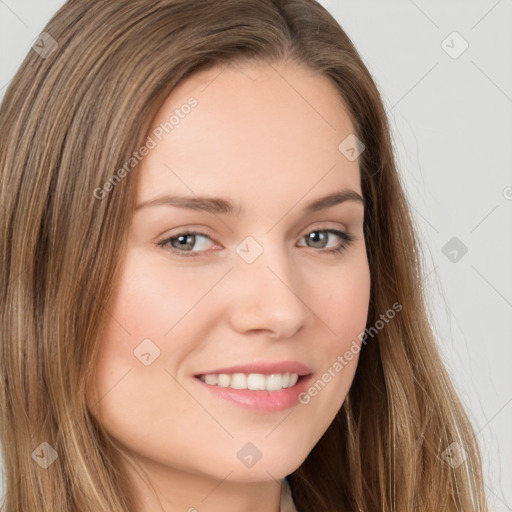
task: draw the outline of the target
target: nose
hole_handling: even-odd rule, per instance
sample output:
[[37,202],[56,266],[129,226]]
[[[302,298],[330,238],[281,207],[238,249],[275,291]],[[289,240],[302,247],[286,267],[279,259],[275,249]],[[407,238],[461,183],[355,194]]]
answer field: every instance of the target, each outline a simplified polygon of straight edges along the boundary
[[272,251],[265,249],[255,262],[249,263],[238,257],[230,277],[230,299],[228,308],[229,319],[232,326],[237,332],[244,334],[255,331],[264,331],[266,335],[274,339],[284,339],[291,338],[311,320],[312,313],[306,302],[305,284],[300,282],[300,274],[294,269],[293,262],[281,251]]

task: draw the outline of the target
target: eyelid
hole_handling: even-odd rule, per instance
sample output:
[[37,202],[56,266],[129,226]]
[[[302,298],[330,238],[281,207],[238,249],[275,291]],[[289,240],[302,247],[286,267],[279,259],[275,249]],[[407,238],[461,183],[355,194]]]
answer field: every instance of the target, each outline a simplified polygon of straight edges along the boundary
[[[209,239],[211,242],[220,246],[213,236],[208,233],[206,229],[202,230],[192,229],[185,229],[187,228],[174,232],[158,238],[155,242],[155,246],[165,247],[165,243],[169,242],[170,240],[178,237],[184,235],[190,235],[201,236]],[[201,254],[209,251],[189,251],[190,254]],[[182,253],[186,255],[187,251],[179,251],[174,248],[170,248],[171,251],[178,252]]]
[[205,236],[209,238],[217,243],[214,236],[211,231],[207,228],[202,226],[200,227],[195,227],[182,227],[174,229],[172,231],[160,236],[156,239],[155,243],[157,246],[159,242],[166,241],[171,238],[177,237],[177,236],[185,234],[192,234]]

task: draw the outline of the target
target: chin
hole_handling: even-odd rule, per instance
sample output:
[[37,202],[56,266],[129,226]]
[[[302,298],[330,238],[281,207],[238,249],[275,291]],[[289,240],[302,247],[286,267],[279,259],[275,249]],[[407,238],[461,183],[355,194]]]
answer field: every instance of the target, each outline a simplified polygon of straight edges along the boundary
[[262,452],[261,458],[251,465],[248,461],[247,466],[242,462],[237,460],[235,464],[232,463],[223,465],[223,468],[231,467],[232,472],[227,479],[234,482],[258,482],[279,480],[294,472],[303,463],[309,452],[297,451],[295,446],[285,450],[277,450],[272,453],[267,454]]

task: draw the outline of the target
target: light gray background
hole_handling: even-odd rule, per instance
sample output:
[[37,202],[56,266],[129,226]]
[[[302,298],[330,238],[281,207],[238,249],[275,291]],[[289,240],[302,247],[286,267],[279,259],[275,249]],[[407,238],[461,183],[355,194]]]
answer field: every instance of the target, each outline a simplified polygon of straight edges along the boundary
[[[321,0],[322,4],[333,14],[351,38],[377,82],[385,102],[392,127],[399,166],[425,250],[425,287],[431,299],[435,327],[441,349],[460,395],[468,410],[482,448],[491,510],[512,512],[512,371],[512,142],[512,0],[411,0],[363,1]],[[64,2],[60,0],[0,0],[0,98],[31,45],[51,16]],[[462,257],[459,251],[455,262],[443,253],[443,247],[453,237],[457,237],[469,250]],[[463,47],[465,40],[469,46],[461,55],[456,55]]]

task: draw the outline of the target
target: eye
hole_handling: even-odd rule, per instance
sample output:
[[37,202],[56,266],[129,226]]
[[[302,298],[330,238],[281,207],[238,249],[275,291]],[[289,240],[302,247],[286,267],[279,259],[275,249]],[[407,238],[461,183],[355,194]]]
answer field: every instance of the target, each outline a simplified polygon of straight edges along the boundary
[[[157,243],[158,246],[165,247],[169,245],[171,250],[184,256],[190,256],[182,253],[191,252],[201,252],[191,250],[196,244],[198,240],[203,239],[211,240],[209,236],[205,234],[191,231],[189,232],[178,233],[177,235],[167,238]],[[198,244],[200,250],[206,250],[208,244],[204,242]]]
[[[320,252],[333,253],[340,253],[346,249],[347,249],[350,243],[354,241],[354,236],[347,232],[339,230],[326,228],[319,228],[312,231],[303,237],[307,243],[316,244],[311,247],[314,248],[318,248],[323,250]],[[340,242],[330,249],[326,249],[329,239],[333,235],[342,241]]]

